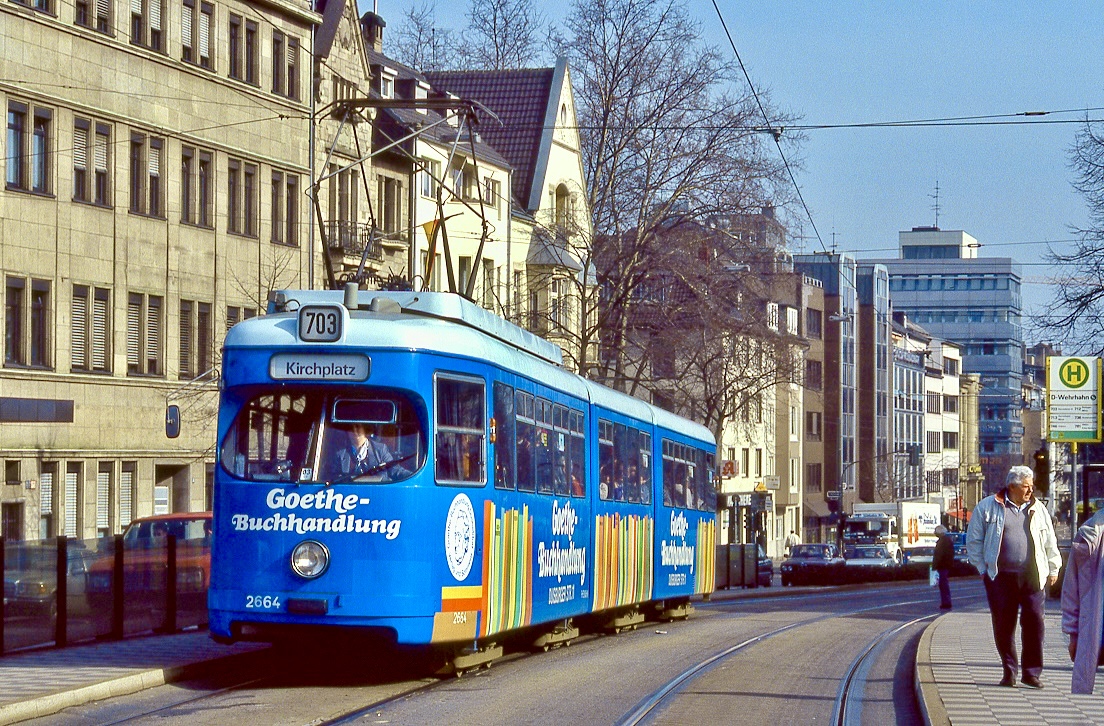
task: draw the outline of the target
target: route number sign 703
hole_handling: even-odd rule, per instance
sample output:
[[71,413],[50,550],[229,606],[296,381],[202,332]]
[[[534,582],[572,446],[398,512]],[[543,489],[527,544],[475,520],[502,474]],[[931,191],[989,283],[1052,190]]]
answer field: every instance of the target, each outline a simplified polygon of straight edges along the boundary
[[306,305],[300,308],[298,316],[298,331],[299,339],[306,342],[335,342],[341,339],[343,319],[341,309],[335,306]]

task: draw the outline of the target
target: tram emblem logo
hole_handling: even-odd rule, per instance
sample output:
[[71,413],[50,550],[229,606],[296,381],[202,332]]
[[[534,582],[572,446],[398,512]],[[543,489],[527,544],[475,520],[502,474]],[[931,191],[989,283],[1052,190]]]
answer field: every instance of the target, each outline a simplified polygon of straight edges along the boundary
[[476,525],[473,506],[467,495],[462,493],[454,498],[449,509],[445,525],[444,539],[446,560],[451,573],[456,580],[463,581],[468,577],[474,560],[476,537]]

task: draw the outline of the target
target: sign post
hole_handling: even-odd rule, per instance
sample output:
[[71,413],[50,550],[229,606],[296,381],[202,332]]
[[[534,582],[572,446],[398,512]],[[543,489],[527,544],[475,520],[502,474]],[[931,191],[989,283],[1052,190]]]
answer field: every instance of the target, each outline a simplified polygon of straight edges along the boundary
[[[1079,522],[1077,507],[1078,472],[1077,457],[1079,443],[1096,443],[1102,440],[1100,405],[1101,400],[1102,362],[1098,357],[1047,356],[1046,361],[1046,382],[1047,441],[1070,443],[1072,465],[1071,472],[1070,504],[1071,532],[1075,532]],[[1087,490],[1081,493],[1087,501]]]

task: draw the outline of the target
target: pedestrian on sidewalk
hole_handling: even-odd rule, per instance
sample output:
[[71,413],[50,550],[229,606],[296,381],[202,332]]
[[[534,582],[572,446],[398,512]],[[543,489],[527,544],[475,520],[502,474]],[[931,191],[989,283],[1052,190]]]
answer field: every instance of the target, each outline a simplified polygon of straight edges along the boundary
[[966,543],[969,559],[982,576],[991,613],[995,644],[1004,668],[1000,686],[1014,687],[1020,664],[1016,651],[1014,637],[1018,619],[1022,643],[1022,683],[1032,688],[1044,688],[1041,680],[1044,631],[1044,586],[1049,587],[1055,583],[1061,566],[1061,559],[1049,511],[1034,496],[1034,474],[1030,468],[1021,465],[1012,467],[1007,475],[1005,488],[979,502],[973,511],[967,531]]
[[940,599],[940,608],[949,611],[952,607],[949,579],[954,560],[954,544],[943,525],[938,525],[934,531],[937,538],[937,542],[934,551],[931,567],[937,574]]
[[1073,664],[1071,692],[1075,694],[1091,694],[1094,690],[1097,666],[1103,664],[1104,654],[1101,643],[1104,632],[1104,542],[1104,510],[1100,510],[1081,526],[1073,539],[1062,590],[1062,631],[1069,636],[1069,653]]
[[790,556],[793,547],[801,543],[801,539],[793,529],[785,540],[785,553],[787,557]]

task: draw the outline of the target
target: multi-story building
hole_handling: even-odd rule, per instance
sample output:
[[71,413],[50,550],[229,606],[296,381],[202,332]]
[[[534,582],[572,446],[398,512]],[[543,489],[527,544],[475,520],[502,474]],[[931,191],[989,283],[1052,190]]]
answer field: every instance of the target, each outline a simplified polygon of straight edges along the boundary
[[1022,390],[1021,274],[1019,265],[1009,258],[977,258],[978,241],[964,232],[940,230],[934,227],[919,227],[900,234],[900,259],[870,260],[885,265],[890,272],[890,287],[894,308],[903,311],[935,337],[961,345],[963,372],[979,374],[981,384],[980,401],[980,436],[982,464],[988,490],[1002,487],[1008,467],[1022,462],[1023,423],[1020,415]]
[[857,269],[858,310],[856,417],[857,486],[859,499],[865,502],[889,501],[893,500],[891,420],[891,321],[888,274],[884,266],[860,264]]
[[804,541],[821,542],[830,540],[834,506],[838,508],[838,500],[828,499],[839,492],[826,487],[824,473],[825,463],[824,440],[826,391],[824,386],[825,366],[825,344],[824,340],[825,308],[823,285],[819,280],[803,275],[801,287],[801,305],[805,348],[802,405],[804,412],[804,430],[802,434],[802,458],[804,467],[802,487],[803,503],[803,529],[800,533]]
[[959,346],[934,338],[929,345],[925,371],[925,427],[924,470],[926,501],[939,501],[944,512],[948,510],[948,505],[960,495],[960,403],[960,382],[961,358]]
[[[0,96],[7,118],[0,197],[0,261],[6,305],[0,390],[0,451],[7,477],[1,489],[5,538],[16,539],[66,535],[83,538],[116,532],[137,515],[209,507],[218,344],[225,327],[259,312],[272,286],[309,285],[312,264],[307,190],[310,177],[311,37],[321,19],[304,0],[259,5],[233,0],[223,2],[67,3],[44,0],[0,4],[2,74]],[[163,433],[167,402],[181,404],[183,435],[170,441]]]
[[921,500],[925,493],[925,485],[922,455],[925,437],[925,371],[931,336],[921,328],[910,321],[905,313],[897,311],[893,312],[893,374],[894,386],[893,409],[893,438],[894,442],[893,473],[893,500]]
[[823,485],[826,491],[838,491],[840,511],[849,511],[856,498],[858,451],[857,393],[858,385],[857,360],[858,352],[856,319],[858,315],[857,266],[854,259],[846,254],[831,254],[794,255],[794,269],[820,282],[823,287],[824,310],[823,341],[824,350],[823,371]]

